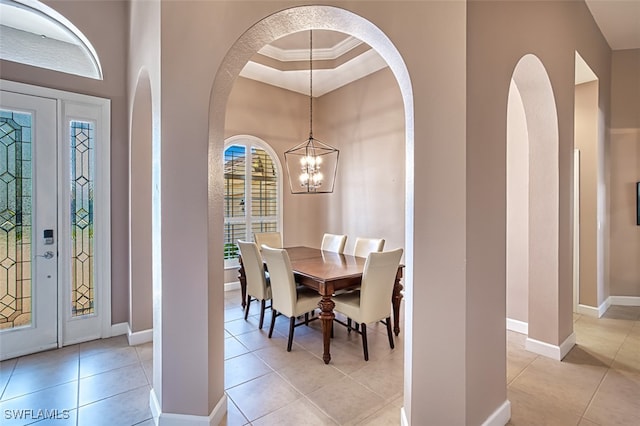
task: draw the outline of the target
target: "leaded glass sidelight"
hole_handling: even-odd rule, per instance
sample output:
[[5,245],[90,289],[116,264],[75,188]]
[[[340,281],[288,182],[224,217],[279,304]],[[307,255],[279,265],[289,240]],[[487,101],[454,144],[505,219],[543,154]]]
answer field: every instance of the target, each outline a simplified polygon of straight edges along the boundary
[[71,174],[70,178],[71,192],[71,269],[72,273],[71,292],[72,301],[71,308],[73,317],[94,314],[94,213],[93,209],[94,193],[94,152],[95,132],[93,123],[81,121],[71,121],[70,126],[71,142]]
[[32,140],[32,114],[0,109],[0,330],[32,325],[31,272],[32,263],[31,259],[32,199],[32,160],[31,156]]
[[225,214],[224,225],[225,246],[224,259],[234,259],[238,257],[236,242],[240,239],[251,241],[254,233],[278,231],[278,220],[280,207],[278,199],[279,191],[279,176],[275,156],[261,147],[255,145],[252,140],[241,139],[225,148],[224,165],[224,210]]

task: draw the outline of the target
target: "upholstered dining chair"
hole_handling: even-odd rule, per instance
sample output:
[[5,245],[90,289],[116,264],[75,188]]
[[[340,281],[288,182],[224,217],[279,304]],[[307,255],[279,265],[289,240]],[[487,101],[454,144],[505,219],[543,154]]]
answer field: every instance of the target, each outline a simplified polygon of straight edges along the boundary
[[391,315],[392,309],[391,300],[396,276],[403,250],[401,248],[385,252],[369,252],[364,268],[360,290],[333,296],[333,300],[335,304],[334,310],[345,315],[348,319],[346,324],[338,320],[335,321],[346,326],[350,333],[351,329],[351,319],[361,326],[353,330],[361,334],[365,361],[369,360],[367,338],[367,329],[366,324],[382,321],[386,326],[390,347],[394,349],[394,342],[391,327]]
[[[316,291],[302,287],[297,287],[288,254],[285,249],[275,249],[267,246],[263,246],[262,253],[268,268],[270,276],[272,293],[272,317],[268,337],[271,339],[277,315],[283,315],[289,317],[289,333],[288,337],[287,352],[291,351],[295,327],[306,324],[310,321],[308,314],[316,308],[321,299],[320,295]],[[296,323],[296,318],[305,314],[305,318],[304,322]],[[318,319],[320,317],[315,317],[310,320]]]
[[283,248],[283,241],[282,236],[280,232],[264,232],[260,233],[254,233],[254,238],[257,245],[261,250],[262,245],[266,245],[273,248]]
[[325,233],[322,240],[321,246],[321,250],[326,251],[330,251],[342,254],[344,252],[344,248],[346,244],[347,236],[345,235],[340,235]]
[[266,300],[272,299],[272,293],[270,285],[270,279],[266,276],[263,261],[256,243],[238,240],[238,244],[242,259],[242,264],[245,272],[246,282],[246,292],[247,296],[244,319],[247,320],[249,312],[251,301],[261,301],[260,311],[259,329],[262,329],[266,304]]
[[358,257],[362,257],[366,258],[370,252],[379,252],[383,250],[385,242],[385,240],[380,238],[365,238],[357,237],[355,242],[353,255]]

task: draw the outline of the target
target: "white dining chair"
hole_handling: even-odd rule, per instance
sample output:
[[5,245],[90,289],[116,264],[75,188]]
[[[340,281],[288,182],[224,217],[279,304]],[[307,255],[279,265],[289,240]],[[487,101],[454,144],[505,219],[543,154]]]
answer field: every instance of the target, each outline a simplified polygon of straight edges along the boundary
[[[321,298],[317,291],[296,285],[294,276],[288,254],[285,249],[275,249],[264,245],[262,249],[262,254],[267,266],[270,276],[272,295],[272,317],[268,337],[271,339],[277,315],[283,315],[289,317],[289,333],[288,337],[287,352],[291,351],[295,327],[306,324],[311,320],[317,319],[320,317],[309,318],[308,313],[313,311],[317,308]],[[296,318],[304,314],[306,319],[302,322],[296,323]]]
[[383,250],[385,242],[385,240],[380,238],[365,238],[357,237],[355,242],[353,255],[358,257],[362,257],[366,258],[370,252],[379,252]]
[[265,273],[264,264],[260,252],[256,243],[238,240],[242,261],[246,279],[246,292],[247,296],[244,319],[248,320],[250,305],[252,301],[261,301],[259,324],[259,329],[262,329],[266,307],[266,300],[270,300],[272,297],[270,282]]
[[385,252],[369,252],[364,268],[360,290],[333,296],[333,300],[335,304],[334,310],[341,313],[347,317],[347,323],[337,320],[335,321],[346,326],[350,333],[351,329],[351,319],[360,325],[355,331],[361,334],[365,362],[369,360],[367,338],[367,329],[366,324],[382,321],[386,326],[390,347],[394,349],[394,343],[391,325],[392,302],[391,302],[396,275],[403,252],[402,248]]
[[282,236],[280,232],[264,232],[260,233],[254,233],[254,238],[256,243],[261,250],[263,244],[273,248],[283,248],[283,241]]
[[330,251],[342,254],[344,252],[344,248],[346,244],[347,236],[345,235],[340,235],[325,233],[322,240],[321,246],[321,250],[326,251]]

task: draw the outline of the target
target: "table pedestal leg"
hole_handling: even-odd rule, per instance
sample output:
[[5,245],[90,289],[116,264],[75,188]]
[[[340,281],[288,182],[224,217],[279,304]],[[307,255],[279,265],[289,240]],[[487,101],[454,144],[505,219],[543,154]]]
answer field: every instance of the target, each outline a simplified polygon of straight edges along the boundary
[[393,329],[396,336],[398,336],[400,331],[399,323],[400,307],[401,301],[403,297],[402,294],[403,287],[400,283],[400,277],[396,277],[393,292],[392,300],[394,319],[394,325]]
[[324,348],[323,359],[326,365],[331,361],[330,349],[330,345],[331,333],[335,316],[333,311],[335,304],[330,296],[322,296],[322,298],[318,305],[321,310],[320,317],[322,327]]

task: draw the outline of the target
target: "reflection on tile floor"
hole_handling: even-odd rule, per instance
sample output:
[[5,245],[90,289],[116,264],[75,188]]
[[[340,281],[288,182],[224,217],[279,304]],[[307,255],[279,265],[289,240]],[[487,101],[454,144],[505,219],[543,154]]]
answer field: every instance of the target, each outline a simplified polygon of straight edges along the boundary
[[[396,339],[396,349],[390,350],[383,325],[369,327],[370,360],[364,363],[359,336],[337,326],[332,344],[332,363],[325,366],[321,359],[321,334],[319,321],[296,328],[292,353],[286,353],[287,319],[278,317],[273,339],[266,338],[271,313],[266,316],[263,330],[257,330],[258,316],[250,315],[248,322],[243,319],[238,290],[225,293],[225,386],[228,397],[228,412],[223,425],[399,425],[403,397],[403,334]],[[582,425],[640,425],[640,307],[612,306],[600,320],[576,314],[573,321],[578,343],[561,363],[524,351],[525,336],[507,331],[507,372],[508,396],[512,406],[511,425]],[[0,414],[3,426],[24,425],[153,425],[149,408],[149,393],[152,377],[152,343],[129,348],[125,335],[0,362]],[[58,410],[58,418],[42,421],[36,418],[39,410]]]

